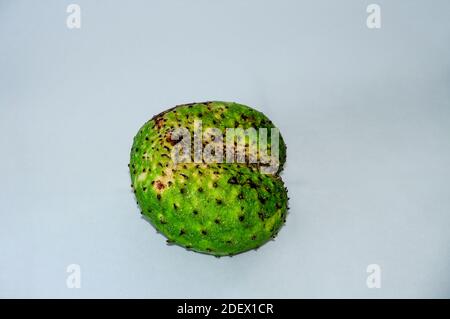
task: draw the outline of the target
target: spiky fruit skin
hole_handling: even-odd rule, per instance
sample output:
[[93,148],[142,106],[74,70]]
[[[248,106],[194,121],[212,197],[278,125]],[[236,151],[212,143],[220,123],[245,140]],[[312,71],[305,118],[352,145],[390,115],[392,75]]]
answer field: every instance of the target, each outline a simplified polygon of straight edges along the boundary
[[[226,128],[274,128],[273,123],[262,113],[241,104],[225,102],[206,102],[178,106],[155,116],[143,126],[135,137],[131,151],[130,170],[133,190],[143,215],[172,243],[200,252],[217,256],[234,255],[260,246],[275,236],[284,222],[287,214],[287,190],[278,174],[272,175],[260,173],[259,166],[245,163],[173,163],[171,156],[171,151],[175,142],[171,138],[171,132],[178,127],[188,128],[192,133],[194,119],[202,120],[203,128],[214,127],[225,132]],[[280,135],[280,172],[286,159],[286,147]]]

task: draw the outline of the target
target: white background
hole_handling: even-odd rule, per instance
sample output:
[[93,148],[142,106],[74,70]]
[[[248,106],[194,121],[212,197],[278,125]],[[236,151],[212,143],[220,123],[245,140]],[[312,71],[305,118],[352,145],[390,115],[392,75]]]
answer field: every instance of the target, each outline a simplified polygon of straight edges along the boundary
[[[0,297],[235,297],[450,297],[450,141],[450,1],[376,1],[381,5],[382,27],[375,31],[366,27],[368,1],[159,0],[155,1],[77,1],[82,10],[82,28],[70,30],[66,26],[66,8],[70,1],[0,1],[0,253]],[[289,189],[291,211],[279,237],[258,250],[230,258],[216,258],[166,246],[164,238],[141,218],[131,190],[127,166],[132,138],[143,123],[157,113],[177,104],[207,100],[235,101],[253,106],[268,115],[278,126],[288,146],[288,162],[283,177]],[[366,266],[375,263],[382,267],[382,288],[368,290]],[[81,265],[81,289],[66,288],[66,267],[73,263]]]

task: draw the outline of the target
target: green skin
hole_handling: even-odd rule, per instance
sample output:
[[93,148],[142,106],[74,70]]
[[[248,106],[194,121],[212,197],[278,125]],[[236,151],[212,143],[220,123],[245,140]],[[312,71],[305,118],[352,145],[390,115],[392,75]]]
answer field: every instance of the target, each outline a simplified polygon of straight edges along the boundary
[[[175,164],[171,157],[171,150],[177,141],[172,141],[170,131],[177,127],[184,127],[193,132],[193,123],[195,119],[202,119],[203,128],[214,127],[224,132],[226,128],[238,127],[243,128],[271,128],[275,126],[262,113],[241,104],[224,102],[207,102],[181,105],[155,116],[143,126],[135,137],[131,152],[130,167],[132,186],[143,215],[148,218],[157,230],[167,237],[169,243],[173,243],[198,252],[219,256],[232,255],[257,248],[275,236],[285,221],[287,210],[287,191],[279,175],[267,175],[260,172],[258,165],[245,163],[216,163],[212,164],[182,163]],[[280,172],[286,159],[286,146],[280,135]]]

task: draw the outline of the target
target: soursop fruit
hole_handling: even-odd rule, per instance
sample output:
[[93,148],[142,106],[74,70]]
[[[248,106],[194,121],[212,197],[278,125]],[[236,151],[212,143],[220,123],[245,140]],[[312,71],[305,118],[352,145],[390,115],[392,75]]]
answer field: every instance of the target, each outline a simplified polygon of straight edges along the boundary
[[[194,161],[195,150],[188,162],[177,162],[173,160],[172,153],[173,149],[179,142],[172,136],[177,128],[186,128],[191,136],[194,136],[194,122],[201,120],[203,129],[210,128],[217,128],[225,133],[227,128],[266,128],[270,130],[274,125],[264,114],[242,104],[223,102],[205,102],[180,105],[156,115],[142,127],[134,138],[129,166],[133,190],[142,213],[169,242],[192,250],[217,256],[234,255],[248,250],[257,248],[269,240],[274,238],[285,221],[288,207],[287,189],[279,175],[286,160],[286,147],[281,135],[279,139],[279,168],[274,174],[263,174],[260,169],[261,163],[238,163]],[[206,136],[206,140],[202,140],[202,147],[215,142],[214,137]],[[251,140],[247,137],[245,141],[245,155],[249,154]],[[271,142],[267,137],[269,153]]]

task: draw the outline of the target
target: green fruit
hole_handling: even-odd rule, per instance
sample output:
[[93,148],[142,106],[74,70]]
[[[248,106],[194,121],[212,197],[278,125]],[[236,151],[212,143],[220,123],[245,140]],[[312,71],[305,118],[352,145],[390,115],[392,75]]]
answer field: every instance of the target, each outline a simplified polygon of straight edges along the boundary
[[260,246],[275,236],[284,222],[287,212],[287,191],[278,173],[282,170],[286,157],[286,147],[281,135],[279,143],[279,168],[276,174],[262,174],[258,164],[246,163],[175,163],[171,157],[171,151],[176,144],[171,135],[176,128],[186,127],[193,136],[193,120],[202,120],[203,129],[213,126],[225,132],[226,128],[273,128],[273,123],[263,114],[249,107],[237,103],[219,102],[206,102],[182,105],[175,107],[155,116],[143,126],[135,137],[131,152],[130,167],[132,186],[143,215],[172,243],[200,252],[217,256],[234,255]]

